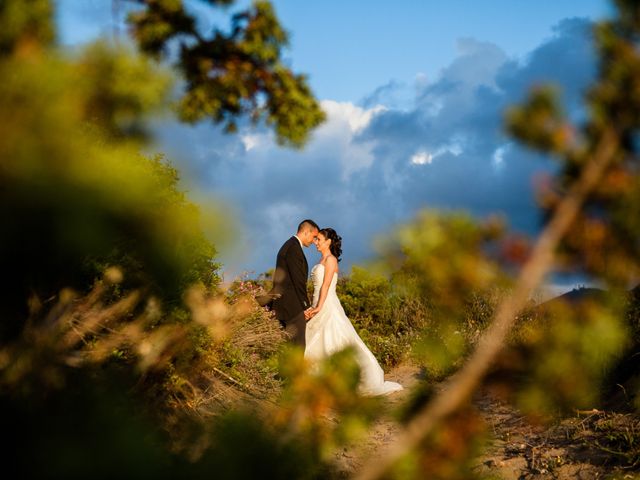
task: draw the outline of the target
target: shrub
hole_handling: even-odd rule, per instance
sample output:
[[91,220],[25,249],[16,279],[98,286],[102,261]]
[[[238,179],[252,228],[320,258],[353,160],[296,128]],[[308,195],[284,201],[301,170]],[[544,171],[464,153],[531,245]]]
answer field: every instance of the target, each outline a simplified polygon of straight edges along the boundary
[[336,290],[347,315],[365,343],[383,366],[393,366],[405,359],[410,352],[411,344],[426,323],[428,313],[425,306],[420,300],[405,293],[394,287],[389,278],[369,271],[361,267],[354,266],[350,275],[341,277]]

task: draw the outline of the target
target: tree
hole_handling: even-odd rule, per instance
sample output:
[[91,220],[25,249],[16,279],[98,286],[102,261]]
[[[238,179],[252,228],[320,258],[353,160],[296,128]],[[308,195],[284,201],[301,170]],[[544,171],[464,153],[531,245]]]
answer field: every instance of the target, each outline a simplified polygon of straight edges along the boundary
[[[325,116],[310,91],[305,76],[294,73],[282,63],[281,50],[287,45],[288,36],[277,20],[271,3],[267,1],[256,1],[251,8],[232,16],[230,32],[226,33],[217,27],[208,37],[199,31],[196,17],[188,12],[181,0],[135,0],[144,8],[130,14],[129,21],[133,28],[133,35],[142,51],[156,58],[166,57],[171,41],[179,41],[178,68],[186,83],[186,90],[178,106],[180,117],[187,122],[194,122],[208,117],[217,123],[223,123],[229,132],[236,131],[236,117],[240,114],[249,114],[254,122],[263,119],[275,128],[278,142],[298,147],[304,145],[310,131],[324,120]],[[213,6],[234,4],[233,0],[207,0]]]
[[[86,288],[104,265],[119,264],[126,269],[126,279],[132,287],[144,284],[171,302],[179,301],[186,285],[197,280],[212,286],[217,278],[214,249],[202,224],[213,212],[202,212],[178,190],[179,173],[163,160],[144,158],[139,152],[148,139],[147,119],[166,108],[174,78],[167,68],[127,48],[99,42],[73,57],[57,48],[52,3],[48,0],[31,1],[7,0],[0,5],[0,58],[3,80],[0,91],[3,134],[0,145],[0,215],[3,225],[0,253],[3,271],[11,280],[1,310],[11,320],[1,328],[15,333],[26,317],[27,296],[47,299],[64,287]],[[287,39],[268,2],[261,2],[233,17],[231,34],[216,30],[211,39],[198,33],[195,17],[177,0],[133,2],[140,6],[131,15],[132,32],[143,52],[158,59],[174,40],[180,42],[179,70],[187,87],[179,108],[182,118],[191,121],[207,116],[231,128],[240,115],[249,114],[255,120],[263,117],[275,127],[279,140],[300,147],[311,129],[325,118],[302,77],[284,67],[279,54]],[[212,8],[233,2],[211,2]]]
[[[215,390],[223,384],[211,377],[213,368],[244,352],[244,362],[264,375],[273,367],[264,364],[283,339],[278,323],[260,308],[248,309],[241,300],[232,306],[216,292],[219,265],[215,261],[216,250],[209,236],[211,228],[223,229],[223,217],[191,202],[179,184],[179,172],[161,155],[145,155],[149,118],[167,107],[174,76],[167,67],[130,48],[99,41],[74,54],[57,46],[52,0],[8,0],[0,2],[0,225],[0,268],[4,276],[0,314],[0,402],[5,414],[1,427],[15,440],[2,456],[7,471],[38,476],[87,475],[98,466],[101,471],[133,475],[210,476],[207,463],[192,468],[184,457],[168,454],[166,432],[160,431],[169,401],[189,403],[194,393]],[[282,66],[278,51],[286,38],[267,3],[262,3],[237,18],[231,35],[193,43],[198,32],[175,25],[183,37],[193,33],[192,41],[184,44],[182,62],[189,65],[183,116],[195,121],[201,108],[215,120],[232,125],[235,118],[247,112],[274,125],[279,138],[298,146],[323,116],[302,78]],[[134,29],[147,53],[149,33],[167,26],[153,16],[182,10],[181,1],[142,2],[133,19]],[[248,328],[247,323],[261,330],[239,346],[220,342],[230,328]],[[260,349],[253,344],[266,336],[270,340]],[[201,69],[213,62],[214,70]],[[231,2],[210,2],[214,6]]]
[[[265,375],[267,358],[283,339],[278,323],[258,307],[248,312],[240,300],[236,309],[215,293],[219,270],[209,230],[225,228],[223,217],[191,202],[179,184],[179,174],[162,155],[143,155],[149,137],[148,120],[167,107],[175,75],[165,66],[130,48],[99,41],[74,54],[63,50],[56,43],[52,0],[8,0],[0,2],[0,197],[0,268],[5,278],[0,305],[0,403],[5,413],[1,428],[16,440],[2,457],[7,470],[40,476],[86,475],[97,467],[106,472],[161,476],[174,471],[191,476],[210,474],[167,451],[167,434],[160,429],[171,401],[179,404],[222,385],[210,372],[234,356],[246,353],[245,364]],[[155,54],[149,39],[168,26],[171,31],[156,44],[166,46],[178,33],[183,40],[181,60],[187,91],[181,106],[182,117],[192,121],[207,115],[232,127],[235,118],[247,112],[274,125],[279,139],[297,147],[324,117],[303,78],[281,65],[280,50],[286,39],[268,3],[262,2],[234,19],[233,33],[206,40],[181,21],[188,17],[179,1],[142,2],[132,18],[133,29],[145,52]],[[248,328],[247,323],[261,330],[239,346],[219,341],[230,328]],[[272,341],[260,350],[252,344],[266,336]],[[69,461],[68,452],[73,450],[79,458]],[[211,2],[212,8],[230,2]]]
[[[599,24],[595,30],[595,42],[600,58],[598,76],[587,98],[587,121],[579,128],[569,123],[562,114],[552,88],[535,89],[526,103],[507,112],[506,122],[508,131],[521,142],[557,158],[562,167],[551,188],[543,193],[543,206],[547,212],[547,223],[522,267],[511,295],[500,304],[492,322],[462,369],[448,379],[442,392],[426,404],[414,417],[396,443],[381,460],[368,465],[358,477],[362,479],[380,478],[400,457],[419,446],[446,419],[455,420],[503,347],[507,335],[532,290],[553,266],[564,263],[587,272],[605,281],[614,289],[628,287],[630,282],[637,281],[640,258],[640,226],[637,222],[639,201],[638,138],[640,123],[640,96],[636,87],[640,82],[640,54],[636,48],[640,29],[637,2],[630,0],[616,0],[618,17]],[[597,324],[585,323],[582,328],[595,328],[587,341],[595,354],[602,344],[606,344],[605,358],[610,358],[625,347],[625,333],[620,328],[620,316],[596,311]],[[595,362],[597,368],[602,368],[602,363]],[[576,341],[584,341],[579,335]]]

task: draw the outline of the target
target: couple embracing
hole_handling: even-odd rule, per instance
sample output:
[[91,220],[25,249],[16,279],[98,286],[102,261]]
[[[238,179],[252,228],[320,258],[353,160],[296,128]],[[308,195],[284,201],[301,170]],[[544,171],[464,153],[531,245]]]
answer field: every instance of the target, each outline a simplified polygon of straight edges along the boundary
[[[359,336],[345,313],[336,293],[341,249],[341,237],[331,228],[320,229],[316,223],[308,219],[300,223],[296,234],[286,241],[278,252],[272,292],[274,296],[271,306],[280,322],[291,337],[294,343],[304,348],[304,357],[311,361],[318,361],[348,347],[353,348],[361,373],[359,389],[363,395],[382,395],[401,390],[402,386],[394,382],[385,382],[384,373],[378,362]],[[308,264],[302,247],[309,247],[313,242],[322,258],[310,271],[314,289],[312,302],[308,300],[307,290]]]

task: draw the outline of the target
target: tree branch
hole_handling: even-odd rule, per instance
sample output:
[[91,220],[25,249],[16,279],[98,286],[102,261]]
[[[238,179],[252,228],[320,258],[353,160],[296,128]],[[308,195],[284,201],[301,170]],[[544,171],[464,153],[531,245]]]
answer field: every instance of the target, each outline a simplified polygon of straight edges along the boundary
[[618,146],[617,137],[610,128],[604,131],[590,162],[584,166],[581,176],[558,206],[552,218],[538,239],[527,262],[520,271],[513,294],[499,305],[493,322],[481,338],[475,351],[469,358],[462,369],[447,381],[444,389],[415,416],[391,447],[374,461],[365,463],[365,467],[354,477],[358,480],[372,480],[382,477],[397,460],[419,444],[433,429],[443,419],[457,410],[468,399],[479,384],[493,361],[502,348],[507,334],[514,323],[517,313],[525,306],[530,293],[541,281],[552,265],[556,248],[578,214],[587,196],[593,189],[614,157]]

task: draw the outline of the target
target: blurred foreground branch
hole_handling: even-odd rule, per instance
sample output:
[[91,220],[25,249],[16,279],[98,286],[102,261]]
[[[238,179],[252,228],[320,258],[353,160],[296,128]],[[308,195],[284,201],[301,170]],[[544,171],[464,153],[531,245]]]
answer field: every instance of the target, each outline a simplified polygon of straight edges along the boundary
[[492,324],[481,338],[476,349],[462,369],[445,383],[445,388],[422,408],[399,436],[396,442],[374,462],[368,462],[363,470],[355,477],[359,480],[367,480],[381,478],[397,460],[414,448],[431,432],[436,425],[461,407],[479,384],[503,346],[506,335],[514,323],[518,312],[524,307],[532,290],[537,287],[552,266],[555,251],[563,237],[571,227],[588,195],[595,187],[612,161],[619,146],[618,138],[611,128],[604,130],[594,154],[584,168],[580,177],[558,206],[552,218],[538,239],[528,260],[520,272],[512,295],[503,301],[498,308]]

